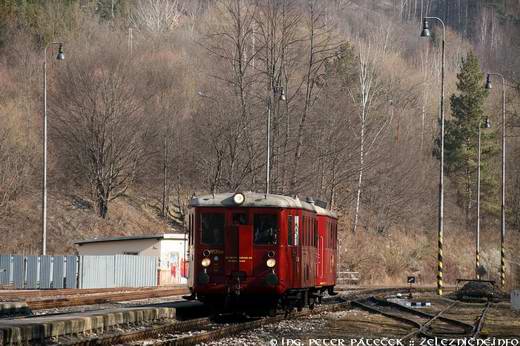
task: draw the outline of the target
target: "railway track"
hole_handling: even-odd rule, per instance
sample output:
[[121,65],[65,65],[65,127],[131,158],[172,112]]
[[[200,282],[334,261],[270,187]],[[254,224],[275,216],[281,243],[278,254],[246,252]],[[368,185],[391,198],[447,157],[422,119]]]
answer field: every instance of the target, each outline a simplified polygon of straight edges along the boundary
[[312,314],[317,314],[325,312],[332,312],[346,309],[351,305],[347,300],[339,299],[334,302],[329,301],[311,310],[306,310],[299,312],[294,312],[286,316],[283,313],[272,317],[219,319],[216,321],[209,318],[201,318],[185,321],[178,321],[171,323],[149,327],[141,330],[110,333],[94,337],[88,337],[78,340],[70,340],[68,341],[63,338],[59,339],[59,345],[80,345],[84,346],[89,345],[110,345],[135,343],[142,340],[153,339],[153,345],[169,345],[173,346],[184,345],[195,345],[203,342],[207,342],[242,332],[278,322],[283,320],[300,318]]
[[414,330],[404,336],[401,340],[407,340],[415,337],[438,338],[476,338],[480,336],[481,331],[486,315],[492,305],[489,301],[483,308],[475,323],[472,324],[444,316],[462,302],[456,301],[451,301],[449,305],[436,313],[428,313],[407,307],[399,304],[375,297],[368,297],[370,298],[352,301],[352,305],[373,313],[376,313],[412,326]]
[[[4,290],[0,291],[0,301],[4,300],[11,301],[14,299],[30,299],[45,298],[59,296],[69,296],[81,294],[102,294],[126,292],[147,291],[158,290],[158,287],[144,287],[140,288],[122,287],[115,287],[113,288],[101,288],[79,289],[73,289],[69,288],[65,289],[45,289],[23,290]],[[178,285],[170,288],[181,288],[186,286]],[[159,288],[162,289],[171,289],[169,288]]]
[[155,289],[150,288],[140,289],[114,289],[70,290],[41,291],[29,292],[22,292],[17,296],[14,294],[0,293],[0,297],[6,300],[10,297],[15,297],[19,300],[24,299],[28,307],[32,311],[86,305],[107,304],[127,301],[175,296],[187,294],[189,292],[187,288],[183,287],[173,287],[175,288]]
[[[235,335],[242,332],[255,329],[269,324],[273,324],[284,320],[301,318],[309,315],[346,310],[350,308],[353,300],[363,298],[375,294],[391,294],[404,290],[401,288],[379,288],[375,289],[357,290],[346,298],[330,298],[324,301],[322,305],[317,306],[312,310],[307,309],[300,312],[293,312],[288,315],[280,314],[276,316],[251,319],[225,320],[216,321],[209,318],[199,318],[191,320],[169,322],[135,330],[105,333],[100,335],[78,339],[68,339],[60,338],[59,345],[96,345],[139,344],[139,341],[148,340],[146,344],[163,345],[193,345]],[[420,291],[431,292],[432,288],[424,288]]]

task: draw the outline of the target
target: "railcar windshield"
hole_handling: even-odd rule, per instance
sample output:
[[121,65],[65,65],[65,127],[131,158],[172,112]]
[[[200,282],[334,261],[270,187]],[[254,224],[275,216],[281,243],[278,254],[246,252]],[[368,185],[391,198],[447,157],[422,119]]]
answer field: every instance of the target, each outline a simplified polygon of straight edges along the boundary
[[210,245],[223,245],[224,243],[225,216],[225,214],[221,213],[203,213],[201,217],[202,239],[202,243]]
[[276,245],[278,242],[278,218],[276,214],[256,214],[254,217],[254,244],[259,245]]

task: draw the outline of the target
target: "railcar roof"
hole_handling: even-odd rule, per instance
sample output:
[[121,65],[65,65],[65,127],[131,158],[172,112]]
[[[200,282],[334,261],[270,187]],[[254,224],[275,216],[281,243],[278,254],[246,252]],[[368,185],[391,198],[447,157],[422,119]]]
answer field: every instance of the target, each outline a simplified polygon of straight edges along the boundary
[[[287,208],[302,209],[315,212],[319,215],[325,215],[337,218],[336,213],[313,204],[300,200],[300,199],[282,195],[251,192],[242,192],[245,197],[245,202],[239,206],[242,207],[256,207],[260,208],[264,207],[281,208]],[[190,204],[193,207],[236,207],[233,198],[234,193],[218,193],[220,194],[215,194],[196,196],[192,197]]]

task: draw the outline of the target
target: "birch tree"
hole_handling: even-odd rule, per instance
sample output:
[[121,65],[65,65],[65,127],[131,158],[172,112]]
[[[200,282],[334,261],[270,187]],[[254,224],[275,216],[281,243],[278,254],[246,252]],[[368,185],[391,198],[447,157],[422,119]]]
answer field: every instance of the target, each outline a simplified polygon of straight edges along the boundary
[[357,42],[359,71],[358,72],[358,85],[354,88],[349,89],[350,96],[355,104],[357,104],[359,121],[358,129],[359,147],[359,160],[355,201],[353,226],[352,231],[356,232],[359,220],[362,190],[363,190],[363,179],[366,167],[366,158],[381,133],[391,121],[391,116],[384,119],[379,123],[380,119],[376,119],[376,114],[371,111],[380,96],[382,92],[382,85],[379,76],[380,65],[383,60],[387,50],[390,30],[389,28],[380,27],[379,29],[369,33],[366,38],[362,39],[358,37]]
[[177,0],[137,0],[137,1],[130,17],[130,20],[134,27],[138,28],[145,31],[157,34],[172,31],[179,23],[184,11],[182,4]]

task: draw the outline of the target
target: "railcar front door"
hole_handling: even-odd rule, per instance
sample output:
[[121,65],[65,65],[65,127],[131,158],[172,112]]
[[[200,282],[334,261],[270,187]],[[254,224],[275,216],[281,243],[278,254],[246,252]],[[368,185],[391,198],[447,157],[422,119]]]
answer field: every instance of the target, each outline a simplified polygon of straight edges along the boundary
[[229,283],[228,287],[230,291],[234,291],[236,294],[240,294],[241,285],[246,279],[247,277],[251,277],[253,273],[253,234],[251,225],[237,223],[230,226],[226,232],[225,249],[225,273]]

